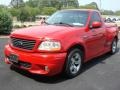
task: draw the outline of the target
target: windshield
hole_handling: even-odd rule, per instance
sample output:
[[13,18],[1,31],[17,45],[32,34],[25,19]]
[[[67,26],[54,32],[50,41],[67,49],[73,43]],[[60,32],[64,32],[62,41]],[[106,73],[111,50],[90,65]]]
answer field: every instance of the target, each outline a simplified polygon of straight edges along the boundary
[[77,11],[73,10],[75,11],[71,10],[67,10],[69,11],[59,11],[54,14],[46,20],[47,25],[48,24],[57,25],[62,25],[77,26],[81,26],[81,27],[86,25],[87,20],[88,16],[88,12],[86,11]]

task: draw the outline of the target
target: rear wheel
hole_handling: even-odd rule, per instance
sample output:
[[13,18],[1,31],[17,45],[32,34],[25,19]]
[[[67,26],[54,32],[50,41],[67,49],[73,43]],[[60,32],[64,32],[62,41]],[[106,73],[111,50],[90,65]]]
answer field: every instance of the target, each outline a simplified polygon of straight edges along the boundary
[[65,69],[65,74],[68,78],[72,78],[76,76],[80,73],[82,65],[82,56],[83,58],[82,51],[79,49],[74,49],[72,50],[68,53],[67,58]]
[[111,52],[109,53],[114,54],[117,52],[117,41],[118,40],[114,39],[111,46]]

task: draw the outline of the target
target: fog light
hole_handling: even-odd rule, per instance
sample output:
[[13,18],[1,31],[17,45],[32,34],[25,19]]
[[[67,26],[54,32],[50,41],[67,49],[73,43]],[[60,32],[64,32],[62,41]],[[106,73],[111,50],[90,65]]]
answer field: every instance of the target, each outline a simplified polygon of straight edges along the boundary
[[48,66],[45,66],[45,71],[49,71],[49,70]]

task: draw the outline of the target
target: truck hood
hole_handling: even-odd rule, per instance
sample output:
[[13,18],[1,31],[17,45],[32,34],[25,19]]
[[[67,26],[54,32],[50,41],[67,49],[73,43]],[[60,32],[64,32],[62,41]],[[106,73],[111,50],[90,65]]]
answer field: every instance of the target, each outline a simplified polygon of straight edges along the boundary
[[43,38],[48,36],[51,37],[55,35],[56,36],[57,34],[57,36],[70,31],[71,30],[82,29],[79,27],[80,28],[76,27],[61,26],[49,25],[46,25],[42,26],[36,26],[28,28],[24,28],[22,29],[16,30],[13,32],[12,32],[11,36],[15,36],[16,37],[17,36],[22,37],[37,38]]

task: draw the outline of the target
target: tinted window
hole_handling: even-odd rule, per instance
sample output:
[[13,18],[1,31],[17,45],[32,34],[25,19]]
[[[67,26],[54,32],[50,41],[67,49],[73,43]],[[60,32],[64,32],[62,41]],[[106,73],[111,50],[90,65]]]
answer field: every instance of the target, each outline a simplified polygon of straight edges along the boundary
[[97,21],[101,22],[101,18],[99,14],[97,12],[93,12],[91,18],[90,24],[91,26],[92,22]]

